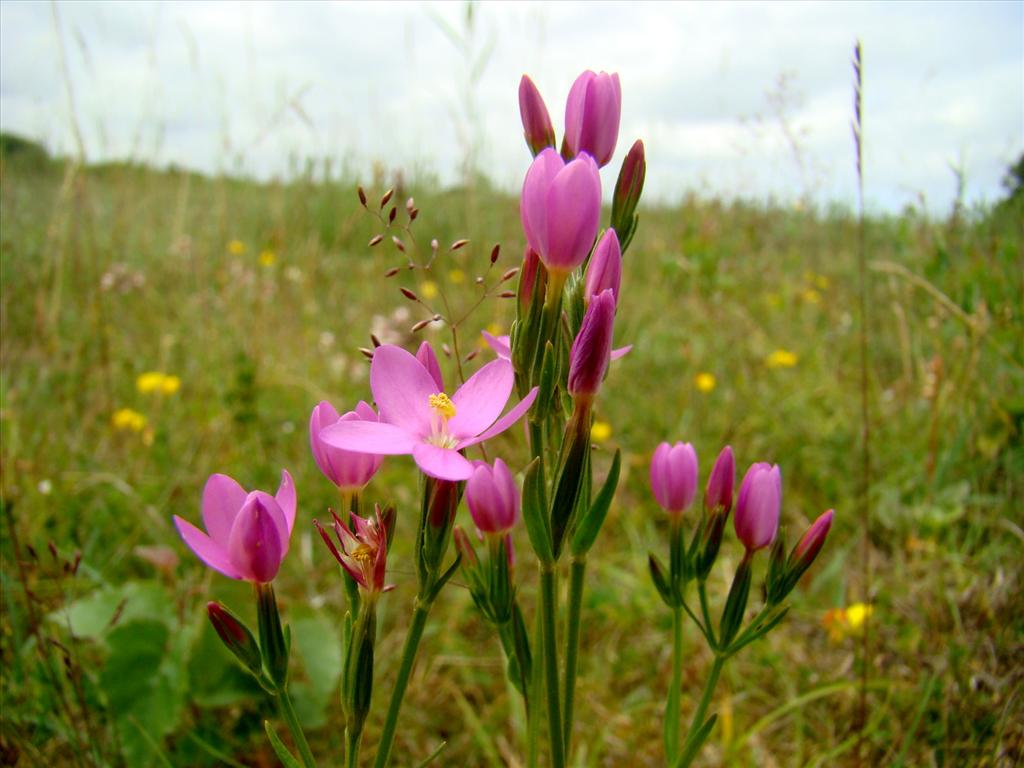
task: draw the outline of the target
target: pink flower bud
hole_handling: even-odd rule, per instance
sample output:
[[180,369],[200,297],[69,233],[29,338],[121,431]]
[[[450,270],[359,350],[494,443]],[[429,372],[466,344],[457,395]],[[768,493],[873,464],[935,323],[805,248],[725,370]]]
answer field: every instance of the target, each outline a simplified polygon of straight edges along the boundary
[[704,499],[705,507],[708,511],[713,511],[717,508],[722,508],[727,515],[732,507],[735,470],[733,451],[729,445],[722,449],[715,463],[707,482]]
[[610,289],[617,303],[622,273],[622,255],[617,234],[614,229],[608,229],[599,241],[594,250],[587,268],[584,295],[586,303],[605,289]]
[[235,519],[228,540],[228,552],[232,562],[246,580],[262,583],[272,582],[279,569],[283,554],[283,548],[277,520],[284,517],[274,498],[260,491],[250,495]]
[[806,568],[814,561],[824,544],[832,523],[834,511],[830,509],[818,517],[804,534],[795,547],[789,561]]
[[622,164],[613,195],[612,215],[611,219],[612,225],[621,235],[627,232],[633,225],[633,217],[642,193],[646,173],[645,150],[642,140],[637,140],[632,146]]
[[589,70],[580,75],[571,87],[567,101],[565,140],[572,157],[582,152],[590,154],[600,166],[606,165],[613,155],[618,135],[621,107],[621,88],[618,74],[596,73]]
[[274,578],[287,551],[296,513],[296,490],[290,474],[285,470],[276,497],[261,491],[246,492],[233,478],[220,474],[213,475],[207,480],[202,499],[202,516],[206,533],[179,516],[174,516],[174,522],[183,540],[205,564],[231,578],[261,583],[269,582]]
[[748,470],[742,482],[738,496],[734,521],[736,534],[748,551],[752,552],[771,545],[777,535],[781,503],[781,474],[778,466],[765,463],[755,463]]
[[520,495],[513,476],[507,465],[498,457],[492,467],[483,462],[477,463],[472,476],[467,481],[465,492],[468,507],[475,524],[481,532],[491,534],[508,532],[518,520],[520,512]]
[[259,674],[262,668],[262,656],[255,638],[250,630],[233,614],[219,603],[211,601],[207,605],[208,614],[211,624],[224,644],[239,660],[245,667],[255,674]]
[[378,471],[383,461],[383,456],[353,452],[338,448],[328,444],[321,439],[320,434],[323,429],[341,421],[360,421],[379,422],[378,416],[366,402],[360,401],[355,410],[340,416],[330,403],[323,401],[314,408],[310,420],[310,442],[314,459],[321,472],[339,489],[352,492],[362,489]]
[[544,296],[545,276],[537,253],[527,246],[525,250],[523,263],[519,275],[518,298],[521,313],[525,315],[531,303],[537,277],[538,269],[541,269],[540,296]]
[[597,393],[607,370],[610,359],[615,313],[615,301],[611,289],[606,289],[592,299],[584,315],[580,329],[570,351],[570,368],[568,378],[568,393],[574,397],[591,397]]
[[528,76],[523,75],[519,88],[519,107],[526,141],[534,157],[544,149],[555,145],[555,138],[553,126],[546,106],[536,86]]
[[660,506],[674,517],[682,513],[692,502],[695,497],[698,479],[698,460],[696,452],[691,444],[678,442],[671,446],[668,442],[662,442],[657,448],[653,456],[650,469],[650,481],[653,493]]
[[530,248],[535,251],[549,271],[569,273],[583,263],[589,253],[598,229],[601,205],[601,187],[598,165],[586,154],[566,164],[555,150],[548,148],[538,154],[527,173],[524,182],[520,204],[521,221]]

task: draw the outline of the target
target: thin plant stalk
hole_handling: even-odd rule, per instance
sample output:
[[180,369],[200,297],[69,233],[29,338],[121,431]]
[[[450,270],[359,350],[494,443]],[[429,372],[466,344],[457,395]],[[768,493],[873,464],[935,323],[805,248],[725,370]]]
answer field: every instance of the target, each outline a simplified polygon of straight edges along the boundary
[[[702,696],[693,717],[686,739],[683,743],[683,753],[692,752],[686,748],[704,724],[707,710],[709,706],[726,660],[725,656],[716,654],[715,659],[706,681]],[[691,760],[686,760],[676,764],[674,768],[685,768]]]
[[545,670],[545,685],[548,719],[551,760],[552,768],[564,768],[565,762],[560,701],[560,693],[556,637],[556,575],[554,563],[541,563],[540,577],[541,595],[541,622],[543,629],[543,662]]
[[543,623],[538,616],[535,622],[534,652],[532,669],[531,694],[533,706],[529,709],[527,723],[527,762],[528,768],[537,768],[538,764],[541,701],[543,688],[543,670],[545,657]]
[[682,610],[681,606],[675,606],[672,613],[673,641],[672,669],[670,679],[670,686],[666,705],[664,734],[666,755],[670,764],[675,761],[679,753],[680,709],[681,682],[682,674]]
[[300,753],[305,768],[315,768],[316,764],[310,748],[294,710],[287,688],[283,687],[278,690],[277,695],[281,713],[285,720],[294,741]]
[[383,768],[388,764],[401,707],[432,603],[424,602],[417,598],[413,614],[413,618],[408,631],[403,649],[401,662],[391,697],[374,763],[374,768]]
[[565,663],[564,723],[563,740],[566,757],[571,754],[571,745],[573,724],[575,689],[577,675],[582,601],[585,582],[586,561],[585,557],[572,558],[570,572],[569,606]]

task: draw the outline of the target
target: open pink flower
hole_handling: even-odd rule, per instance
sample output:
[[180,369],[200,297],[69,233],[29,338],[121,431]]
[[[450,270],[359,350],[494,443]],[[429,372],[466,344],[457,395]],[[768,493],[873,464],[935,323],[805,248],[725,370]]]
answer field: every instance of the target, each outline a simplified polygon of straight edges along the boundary
[[206,533],[177,515],[173,518],[180,535],[201,561],[230,578],[265,583],[273,580],[287,551],[296,513],[296,491],[291,475],[285,470],[275,497],[259,490],[247,493],[232,477],[221,474],[211,475],[204,488],[202,500],[202,516]]
[[423,473],[438,479],[456,481],[469,479],[474,467],[459,451],[503,432],[522,417],[533,403],[537,393],[536,387],[507,414],[498,419],[512,392],[514,381],[512,365],[506,360],[498,359],[483,366],[450,397],[438,388],[436,379],[415,356],[397,346],[383,345],[375,350],[370,373],[371,389],[380,413],[380,422],[360,421],[339,422],[324,429],[320,435],[327,444],[350,451],[388,455],[411,454]]

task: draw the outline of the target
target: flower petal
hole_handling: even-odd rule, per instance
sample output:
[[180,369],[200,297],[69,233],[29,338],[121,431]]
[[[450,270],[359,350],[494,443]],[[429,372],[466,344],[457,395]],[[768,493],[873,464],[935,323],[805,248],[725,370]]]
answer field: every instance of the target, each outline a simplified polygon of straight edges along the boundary
[[430,374],[437,386],[437,391],[444,392],[444,383],[438,360],[432,346],[424,340],[421,344],[416,354],[416,358]]
[[279,507],[275,516],[268,507],[267,502],[277,508],[277,503],[267,493],[255,492],[250,495],[235,521],[229,538],[228,553],[232,564],[246,580],[265,583],[272,581],[279,569],[286,545],[280,538],[279,531],[284,522]]
[[457,414],[448,421],[447,432],[457,439],[474,437],[493,423],[500,414],[506,405],[514,384],[514,374],[511,364],[506,360],[499,359],[486,364],[465,382],[453,395],[452,400]]
[[209,536],[226,551],[229,534],[235,518],[245,501],[247,493],[233,478],[223,474],[212,474],[208,480],[203,491],[201,508],[204,525]]
[[239,579],[243,577],[232,564],[225,548],[220,545],[210,537],[192,524],[175,514],[174,519],[175,525],[181,537],[186,544],[204,564],[233,579]]
[[487,343],[500,359],[511,360],[510,335],[494,336],[486,331],[482,331],[482,335]]
[[506,430],[522,417],[532,405],[538,394],[538,387],[534,387],[522,400],[507,413],[496,421],[486,430],[475,437],[460,441],[457,448],[461,449],[484,441]]
[[417,358],[402,348],[392,345],[384,345],[375,349],[370,374],[370,384],[382,421],[399,426],[411,433],[418,435],[430,434],[431,420],[431,411],[428,399],[430,395],[438,392],[437,384],[430,373]]
[[426,443],[418,443],[412,450],[413,457],[420,469],[429,476],[443,480],[457,481],[469,479],[473,472],[472,464],[454,449],[448,449]]
[[281,544],[281,558],[288,552],[290,540],[290,531],[286,515],[276,498],[263,491],[253,491],[246,500],[247,504],[255,497],[263,506],[267,515],[273,523]]
[[354,452],[385,455],[411,454],[414,445],[419,442],[416,436],[400,426],[381,422],[343,420],[323,429],[320,434],[321,440],[328,445]]
[[520,203],[521,221],[527,241],[532,249],[542,256],[546,256],[548,251],[547,242],[548,220],[547,191],[556,175],[566,165],[554,148],[547,148],[539,153],[531,165],[525,177]]
[[628,345],[623,347],[612,349],[610,356],[610,358],[612,361],[620,359],[630,353],[634,345]]

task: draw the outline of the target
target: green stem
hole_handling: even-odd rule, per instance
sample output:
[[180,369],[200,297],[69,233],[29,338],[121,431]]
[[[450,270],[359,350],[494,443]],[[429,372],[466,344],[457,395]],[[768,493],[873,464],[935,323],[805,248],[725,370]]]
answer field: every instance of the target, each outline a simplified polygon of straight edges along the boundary
[[287,689],[281,688],[278,692],[278,697],[281,713],[285,720],[294,741],[299,750],[305,768],[315,768],[316,764],[309,746],[291,702]]
[[393,744],[398,718],[405,693],[432,603],[423,603],[417,598],[412,619],[404,645],[402,658],[397,678],[393,690],[373,768],[383,768],[387,765]]
[[706,593],[706,589],[705,582],[699,580],[698,585],[698,590],[700,603],[705,626],[711,643],[713,648],[717,648],[717,642],[715,633],[711,619]]
[[[687,748],[691,741],[704,724],[706,713],[714,693],[715,688],[727,658],[716,654],[715,659],[705,685],[703,693],[694,715],[685,741],[683,745],[683,752],[690,752]],[[677,764],[674,768],[686,768],[689,760],[681,764]]]
[[680,707],[680,701],[682,670],[682,609],[676,605],[673,609],[673,645],[672,668],[669,691],[666,704],[664,730],[665,747],[668,765],[674,763],[679,753]]
[[545,680],[551,759],[552,768],[564,768],[565,763],[560,708],[560,693],[556,639],[556,575],[554,563],[542,563],[540,572],[541,594],[541,621],[543,625]]
[[358,758],[361,738],[361,734],[357,733],[350,729],[346,729],[346,764],[347,768],[358,768]]
[[585,584],[584,580],[586,567],[586,557],[578,557],[571,560],[568,626],[565,663],[564,726],[563,735],[564,747],[567,758],[571,755],[571,742],[572,738],[575,688],[577,675],[582,598]]
[[527,729],[527,762],[528,768],[537,768],[538,762],[541,701],[543,686],[543,671],[545,654],[544,641],[543,622],[538,615],[535,622],[534,654],[532,660],[531,677],[531,699],[533,703],[528,712]]

